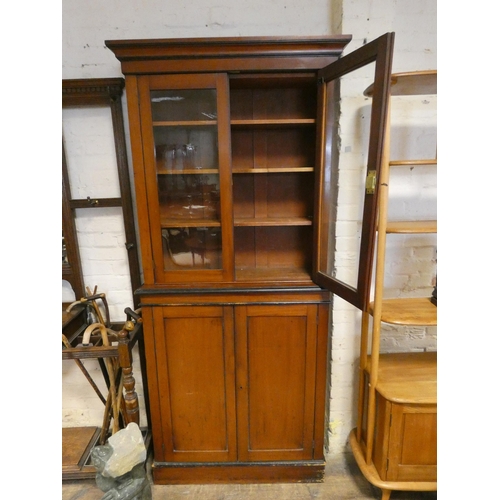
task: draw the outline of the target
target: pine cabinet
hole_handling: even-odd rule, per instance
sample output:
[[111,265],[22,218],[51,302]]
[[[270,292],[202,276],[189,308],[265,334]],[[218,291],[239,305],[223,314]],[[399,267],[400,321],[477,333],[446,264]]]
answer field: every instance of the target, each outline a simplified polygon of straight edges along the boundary
[[[437,354],[434,352],[420,353],[381,354],[378,384],[375,400],[376,412],[374,430],[373,464],[381,481],[403,484],[409,482],[419,483],[437,481],[437,399],[436,376]],[[366,444],[367,430],[367,395],[365,395],[362,440]],[[371,372],[371,362],[367,367],[365,385]]]
[[389,481],[437,481],[437,407],[433,404],[425,405],[392,403],[382,399],[379,403],[380,414],[387,414],[389,418],[382,433],[389,435],[389,439],[386,448],[382,447],[376,450],[375,459],[374,463],[378,469],[381,479]]
[[[332,291],[360,308],[368,307],[370,271],[372,265],[378,185],[366,188],[377,176],[382,149],[394,34],[388,33],[344,57],[339,57],[351,36],[288,38],[267,37],[106,41],[125,74],[144,284],[135,292],[140,298],[143,316],[154,450],[153,478],[157,482],[289,481],[320,480],[324,470],[325,417],[327,412],[328,322]],[[353,71],[372,71],[376,84],[369,120],[354,114],[366,129],[366,143],[353,153],[361,159],[359,189],[347,188],[341,177],[339,124],[345,119],[340,106],[349,93],[357,93]],[[352,272],[338,273],[345,256],[337,243],[343,227],[335,208],[343,197],[355,193],[356,215],[346,217],[354,228],[355,260]]]
[[[379,180],[380,191],[378,204],[377,243],[373,302],[363,311],[361,325],[357,427],[351,431],[349,440],[355,459],[366,479],[382,490],[382,500],[389,500],[393,490],[423,491],[437,491],[437,354],[433,351],[380,353],[381,341],[381,328],[383,323],[408,327],[437,326],[437,284],[431,294],[420,292],[420,296],[391,297],[386,284],[385,262],[389,254],[386,250],[387,235],[415,235],[436,234],[438,220],[424,220],[419,215],[419,205],[405,214],[407,220],[391,220],[388,214],[390,181],[395,169],[409,168],[414,176],[419,167],[437,167],[437,158],[408,158],[390,159],[390,140],[391,122],[387,114],[384,158]],[[406,114],[417,116],[420,111],[419,106],[437,93],[437,70],[394,73],[391,77],[391,96],[405,97]],[[366,96],[372,96],[376,85],[370,85],[365,91]],[[400,241],[399,248],[403,249],[407,242]]]

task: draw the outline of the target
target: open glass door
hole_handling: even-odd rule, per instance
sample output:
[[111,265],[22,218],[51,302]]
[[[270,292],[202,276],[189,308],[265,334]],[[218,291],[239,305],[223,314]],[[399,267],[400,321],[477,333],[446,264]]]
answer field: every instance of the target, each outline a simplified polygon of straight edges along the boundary
[[[394,33],[387,33],[319,71],[318,130],[318,156],[320,168],[317,186],[318,191],[316,213],[314,281],[362,310],[366,310],[369,300],[371,275],[375,243],[379,174],[383,152],[385,127],[389,99],[391,67],[394,41]],[[364,89],[373,82],[373,96],[369,98],[363,95]]]

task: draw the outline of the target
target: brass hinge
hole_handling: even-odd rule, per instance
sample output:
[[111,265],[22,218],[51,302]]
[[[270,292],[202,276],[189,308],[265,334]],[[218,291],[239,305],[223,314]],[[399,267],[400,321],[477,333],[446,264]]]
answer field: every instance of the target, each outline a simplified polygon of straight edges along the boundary
[[368,171],[365,184],[366,194],[374,194],[376,185],[376,172],[375,170],[372,170]]

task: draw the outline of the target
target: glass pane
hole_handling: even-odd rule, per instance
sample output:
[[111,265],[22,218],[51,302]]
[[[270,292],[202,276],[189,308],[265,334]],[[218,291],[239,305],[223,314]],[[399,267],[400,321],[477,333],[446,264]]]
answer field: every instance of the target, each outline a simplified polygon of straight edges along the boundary
[[215,269],[220,269],[222,265],[221,257],[222,253],[222,247],[221,232],[219,227],[177,227],[162,229],[162,237],[164,256],[164,268],[166,271],[173,270],[179,270],[192,268]]
[[151,91],[151,99],[156,169],[164,267],[165,271],[196,269],[222,269],[222,250],[219,161],[218,154],[218,133],[216,117],[216,89],[197,89],[193,90]]
[[216,89],[195,89],[193,90],[171,90],[151,91],[152,115],[153,122],[172,121],[187,121],[216,120],[217,116],[216,93]]
[[371,99],[363,95],[364,90],[374,81],[375,63],[371,63],[328,83],[327,87],[329,107],[328,112],[326,149],[325,154],[325,172],[326,192],[330,193],[322,219],[325,223],[324,229],[327,233],[326,246],[321,253],[321,269],[337,280],[353,288],[357,288],[360,259],[362,228],[371,116]]
[[206,224],[206,220],[215,221],[220,221],[220,196],[219,175],[186,175],[164,174],[158,176],[159,199],[160,205],[160,216],[162,225],[167,225],[174,221],[187,220],[198,221],[202,224]]
[[69,265],[69,259],[68,261],[66,242],[64,236],[64,231],[62,234],[62,264],[65,265],[63,264]]
[[218,170],[218,152],[217,129],[215,126],[182,126],[168,127],[160,126],[154,128],[155,149],[157,168],[158,172],[185,172],[193,170],[210,169],[214,169]]

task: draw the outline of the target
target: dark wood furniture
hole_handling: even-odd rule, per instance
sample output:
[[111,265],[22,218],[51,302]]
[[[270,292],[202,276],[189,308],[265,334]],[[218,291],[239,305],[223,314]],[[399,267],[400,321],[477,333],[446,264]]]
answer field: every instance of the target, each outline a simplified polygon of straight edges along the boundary
[[[114,207],[121,207],[123,215],[131,283],[134,289],[140,286],[140,271],[129,173],[127,159],[121,100],[125,81],[121,78],[110,78],[106,79],[62,80],[62,106],[66,108],[100,106],[110,107],[120,189],[120,198],[94,198],[78,199],[73,197],[71,192],[64,141],[62,145],[62,216],[63,248],[62,279],[69,282],[78,300],[88,295],[85,291],[75,220],[75,210]],[[111,384],[106,374],[105,359],[113,359],[123,373],[125,383],[124,408],[125,420],[139,423],[139,411],[134,379],[132,373],[132,348],[138,343],[142,366],[145,366],[142,330],[142,318],[129,332],[124,327],[126,323],[110,324],[120,338],[117,345],[108,347],[101,345],[90,347],[81,347],[82,336],[88,325],[85,305],[74,307],[67,311],[69,303],[62,303],[62,332],[69,345],[63,345],[62,360],[74,360],[79,364],[85,359],[98,359],[109,390]],[[63,428],[62,450],[63,462],[62,475],[63,479],[83,479],[95,476],[95,469],[90,463],[90,450],[101,439],[104,427],[77,427]],[[148,413],[146,375],[144,370],[143,377],[146,407]],[[144,428],[145,439],[149,441],[148,429]],[[86,377],[92,383],[87,372]]]
[[[332,291],[361,308],[367,308],[375,229],[374,225],[378,188],[376,178],[381,158],[394,34],[387,34],[344,57],[339,57],[350,36],[296,38],[226,38],[105,41],[121,63],[126,83],[144,282],[138,290],[143,315],[154,452],[153,477],[156,483],[320,481],[324,472],[325,421],[327,417],[328,321]],[[337,222],[333,209],[343,192],[343,184],[334,182],[339,172],[337,144],[340,96],[353,85],[348,83],[351,72],[371,68],[377,83],[370,122],[369,143],[362,171],[360,233],[355,281],[336,275],[335,239],[330,236]],[[375,182],[365,190],[366,173]]]
[[[84,359],[111,360],[115,364],[117,379],[112,385],[107,378],[108,394],[103,394],[97,391],[103,403],[103,411],[104,417],[102,427],[89,426],[75,427],[66,427],[62,429],[62,480],[95,478],[96,468],[90,463],[90,454],[95,444],[104,444],[108,436],[109,421],[112,411],[104,411],[114,398],[123,402],[119,405],[122,427],[133,421],[140,426],[138,397],[135,388],[135,379],[133,375],[133,366],[132,349],[142,337],[142,319],[130,309],[127,313],[127,319],[119,330],[116,330],[115,338],[109,338],[110,345],[105,345],[101,337],[96,335],[89,338],[91,346],[82,346],[82,340],[89,325],[84,321],[85,307],[77,305],[68,312],[63,311],[63,333],[65,340],[62,351],[62,360],[76,360],[92,387],[97,387],[96,382],[81,363]],[[148,430],[143,428],[145,440],[148,444],[150,439]],[[106,374],[104,363],[100,364]],[[123,390],[119,384],[121,377]]]

